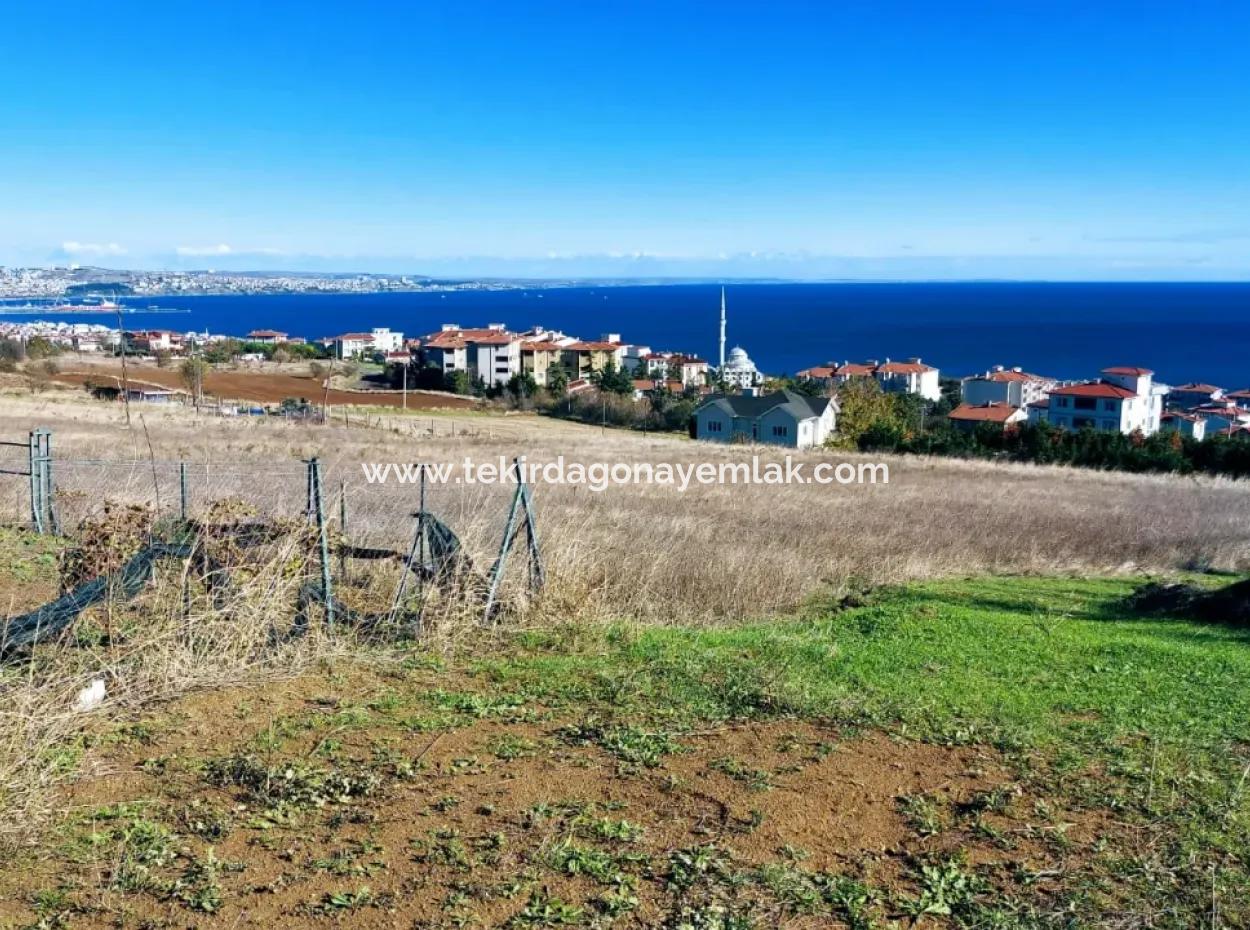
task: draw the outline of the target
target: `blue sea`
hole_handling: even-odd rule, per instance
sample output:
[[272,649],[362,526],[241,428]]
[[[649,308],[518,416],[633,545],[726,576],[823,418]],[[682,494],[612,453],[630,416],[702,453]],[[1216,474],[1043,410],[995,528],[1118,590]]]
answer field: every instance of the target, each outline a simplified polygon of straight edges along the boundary
[[[1092,377],[1109,364],[1152,367],[1165,382],[1207,381],[1230,389],[1250,386],[1250,283],[825,283],[817,284],[728,284],[728,346],[741,345],[764,372],[785,373],[828,361],[918,357],[954,376],[973,374],[999,363],[1062,378]],[[215,296],[159,299],[160,305],[190,309],[188,314],[128,314],[127,325],[241,335],[256,328],[271,328],[312,339],[381,325],[419,336],[447,321],[467,326],[499,321],[519,330],[539,324],[587,339],[618,332],[626,341],[697,354],[714,362],[717,351],[720,286],[709,284],[657,285],[351,295]],[[109,314],[59,318],[112,324]],[[153,302],[146,298],[128,302],[138,309]]]

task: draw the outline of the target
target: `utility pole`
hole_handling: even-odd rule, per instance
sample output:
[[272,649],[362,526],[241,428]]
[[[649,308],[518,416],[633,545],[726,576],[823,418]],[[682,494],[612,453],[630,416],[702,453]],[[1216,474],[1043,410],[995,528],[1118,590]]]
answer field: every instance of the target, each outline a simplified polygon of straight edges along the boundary
[[402,408],[406,413],[407,405],[408,375],[408,364],[406,361],[403,365],[403,393]]
[[121,353],[122,383],[122,393],[127,427],[131,427],[131,420],[129,402],[128,379],[126,355],[126,342],[124,332],[121,308],[118,304],[117,311],[118,334]]

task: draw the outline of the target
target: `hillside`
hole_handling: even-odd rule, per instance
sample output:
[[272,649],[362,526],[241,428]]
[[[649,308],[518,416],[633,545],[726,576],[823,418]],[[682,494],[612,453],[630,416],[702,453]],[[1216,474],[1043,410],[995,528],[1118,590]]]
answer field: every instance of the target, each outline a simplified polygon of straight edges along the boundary
[[[1250,853],[1248,642],[1244,627],[1135,613],[1125,599],[1147,577],[1183,577],[1205,586],[1227,585],[1247,568],[1250,491],[1235,483],[892,458],[890,484],[837,487],[534,486],[548,586],[527,597],[517,568],[498,622],[484,627],[469,590],[431,594],[420,625],[298,626],[295,594],[316,560],[305,533],[306,455],[324,455],[335,531],[361,545],[401,545],[410,537],[416,488],[365,482],[359,463],[532,457],[599,461],[718,461],[754,453],[521,417],[472,414],[382,417],[359,429],[194,418],[188,411],[147,409],[124,431],[116,408],[53,392],[0,407],[0,433],[17,438],[36,423],[53,426],[57,502],[68,539],[0,529],[0,589],[9,617],[28,611],[157,535],[180,533],[178,463],[189,463],[189,514],[200,521],[262,519],[276,534],[263,547],[233,552],[204,530],[229,584],[216,590],[191,562],[161,561],[129,599],[116,593],[84,612],[63,639],[9,655],[0,668],[5,721],[0,742],[1,841],[15,865],[0,876],[0,927],[261,926],[801,928],[814,927],[1234,927],[1246,924]],[[497,547],[511,487],[451,484],[428,489],[428,503],[484,565]],[[385,567],[335,562],[336,591],[362,605],[389,598],[397,576]],[[24,479],[10,477],[0,490],[12,523],[22,521]],[[97,709],[74,710],[81,689],[99,679],[108,695]]]

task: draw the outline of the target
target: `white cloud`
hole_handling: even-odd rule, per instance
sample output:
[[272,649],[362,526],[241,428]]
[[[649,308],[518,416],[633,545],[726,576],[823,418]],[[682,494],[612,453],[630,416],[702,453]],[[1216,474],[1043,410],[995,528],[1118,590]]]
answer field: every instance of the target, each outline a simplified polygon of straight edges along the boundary
[[223,243],[216,245],[203,247],[187,246],[181,246],[177,247],[176,251],[179,256],[190,257],[215,256],[222,256],[234,254],[234,249],[228,244]]
[[126,249],[117,243],[87,243],[70,240],[62,243],[61,250],[68,255],[122,255],[126,253]]

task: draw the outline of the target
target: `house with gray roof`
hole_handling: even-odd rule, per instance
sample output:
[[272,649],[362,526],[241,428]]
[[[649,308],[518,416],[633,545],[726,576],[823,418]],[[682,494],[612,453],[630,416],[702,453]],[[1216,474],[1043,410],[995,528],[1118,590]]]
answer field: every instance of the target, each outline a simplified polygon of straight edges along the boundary
[[740,394],[733,395],[723,394],[714,395],[696,409],[693,415],[693,436],[700,440],[724,442],[751,442],[805,448],[821,445],[835,429],[838,406],[835,398],[806,396],[786,389],[766,395]]

